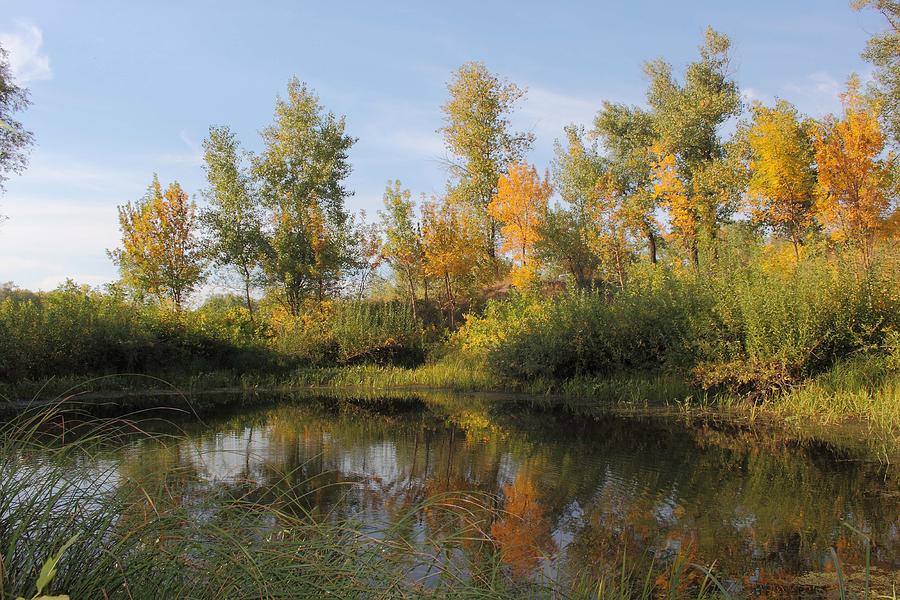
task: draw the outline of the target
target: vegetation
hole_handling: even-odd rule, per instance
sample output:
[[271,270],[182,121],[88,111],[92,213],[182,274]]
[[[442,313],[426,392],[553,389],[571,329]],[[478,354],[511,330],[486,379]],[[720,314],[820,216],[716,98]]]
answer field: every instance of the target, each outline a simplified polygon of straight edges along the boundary
[[[573,123],[558,146],[552,179],[524,161],[534,136],[513,131],[510,118],[525,91],[475,63],[467,63],[451,76],[442,131],[451,160],[447,194],[417,202],[398,180],[388,184],[378,224],[347,212],[350,137],[343,118],[326,111],[313,91],[295,78],[276,104],[274,123],[262,132],[263,152],[246,154],[228,127],[212,127],[204,146],[207,206],[199,212],[176,181],[165,188],[155,177],[145,198],[120,208],[123,247],[109,252],[121,269],[122,281],[102,291],[67,286],[41,295],[7,288],[0,300],[0,372],[11,396],[53,376],[65,379],[135,372],[188,381],[250,382],[299,382],[309,379],[309,369],[354,367],[336,379],[544,391],[598,390],[597,381],[671,380],[694,395],[754,405],[797,400],[808,414],[811,380],[848,363],[875,370],[884,388],[873,391],[887,412],[898,406],[895,390],[898,317],[896,164],[883,129],[884,94],[865,94],[853,76],[843,97],[843,115],[806,118],[784,99],[769,107],[756,102],[727,139],[721,125],[744,114],[738,86],[731,76],[729,37],[709,28],[695,60],[678,76],[664,59],[649,62],[646,108],[604,102],[590,130]],[[240,295],[209,298],[190,309],[191,295],[205,278],[217,274],[236,283]],[[336,381],[329,370],[311,380]],[[865,416],[856,403],[846,416]],[[562,202],[548,205],[555,190]]]

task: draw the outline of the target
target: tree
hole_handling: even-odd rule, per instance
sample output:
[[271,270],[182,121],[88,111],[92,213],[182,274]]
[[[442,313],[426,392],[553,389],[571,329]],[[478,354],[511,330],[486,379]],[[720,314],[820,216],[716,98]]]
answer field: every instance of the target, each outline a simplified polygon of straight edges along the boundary
[[470,275],[480,255],[478,230],[470,224],[473,219],[470,207],[460,207],[449,201],[433,200],[423,205],[423,242],[425,257],[425,274],[443,281],[445,300],[451,323],[451,327],[455,327],[455,318],[457,307],[457,294],[455,290],[461,280]]
[[885,159],[879,158],[884,149],[885,140],[877,118],[877,110],[860,94],[858,79],[850,78],[847,91],[841,96],[844,111],[842,119],[828,118],[816,134],[815,143],[815,155],[818,168],[818,179],[816,205],[817,216],[835,240],[848,242],[858,247],[865,267],[869,267],[875,235],[886,220],[891,207],[890,172],[894,162],[892,155]]
[[512,273],[513,282],[518,287],[526,287],[536,276],[536,267],[533,254],[535,245],[540,239],[542,225],[546,217],[548,201],[553,191],[546,175],[543,182],[534,167],[524,163],[510,165],[507,175],[500,176],[496,193],[488,206],[488,214],[502,226],[501,232],[503,239],[502,252],[512,252],[516,266]]
[[202,213],[201,218],[210,235],[208,251],[214,263],[220,266],[233,268],[238,274],[243,284],[246,306],[252,317],[253,311],[251,291],[260,281],[259,267],[263,244],[259,203],[251,177],[242,164],[239,145],[233,133],[226,127],[211,127],[208,138],[203,142],[205,167],[209,188],[203,192],[210,207]]
[[557,141],[555,145],[555,157],[552,167],[555,186],[566,206],[559,206],[548,211],[538,244],[538,250],[546,259],[565,266],[579,287],[587,287],[592,281],[598,265],[597,258],[588,244],[590,232],[594,225],[590,207],[598,192],[597,184],[605,169],[604,163],[597,151],[596,144],[585,144],[583,128],[570,124],[564,129],[566,136],[566,146]]
[[345,133],[345,119],[324,111],[316,95],[295,78],[289,82],[286,99],[277,99],[274,123],[262,132],[266,150],[254,160],[253,172],[260,182],[261,199],[270,214],[262,263],[267,285],[292,315],[298,315],[303,298],[315,295],[320,301],[335,290],[341,270],[351,263],[345,199],[351,194],[343,185],[351,170],[347,154],[356,140]]
[[27,108],[30,103],[27,89],[17,86],[13,79],[7,58],[7,52],[0,46],[0,192],[4,191],[4,185],[9,173],[21,173],[27,165],[27,151],[33,143],[33,134],[24,128],[22,124],[14,118],[14,114]]
[[361,300],[381,264],[384,259],[382,232],[378,223],[368,223],[365,210],[360,210],[358,215],[351,215],[351,221],[349,229],[353,232],[354,244],[354,250],[352,254],[354,258],[353,266],[358,278],[356,293],[357,300]]
[[750,155],[748,193],[749,205],[753,221],[767,226],[791,240],[796,258],[799,263],[799,247],[803,233],[810,225],[812,218],[811,213],[816,181],[812,140],[809,125],[800,121],[795,107],[783,100],[779,100],[772,109],[756,102],[752,107],[753,122],[746,133],[746,142]]
[[604,279],[613,282],[621,288],[625,288],[626,271],[634,256],[629,230],[632,225],[629,210],[631,197],[624,194],[614,173],[606,172],[596,184],[597,193],[587,208],[594,227],[589,229],[587,238],[589,246],[597,258],[602,269]]
[[123,248],[108,252],[120,270],[124,281],[139,291],[156,296],[161,301],[170,300],[179,310],[187,296],[202,282],[203,264],[203,253],[197,235],[198,222],[195,204],[176,182],[171,183],[164,192],[158,179],[155,175],[143,199],[119,207],[119,217]]
[[498,181],[509,165],[520,162],[532,145],[534,137],[531,133],[512,132],[509,118],[517,102],[524,96],[525,92],[513,84],[499,78],[488,71],[484,64],[471,61],[461,66],[453,75],[448,85],[450,98],[443,106],[445,125],[441,130],[447,150],[454,156],[450,161],[451,187],[450,194],[455,201],[470,205],[481,221],[482,245],[489,261],[495,260],[498,243],[498,225],[486,210],[496,191]]
[[383,198],[385,209],[380,213],[382,225],[385,234],[384,255],[396,273],[404,279],[404,287],[408,289],[410,307],[414,318],[417,318],[417,304],[416,291],[419,281],[423,278],[425,258],[421,233],[415,221],[415,204],[408,189],[403,189],[398,179],[387,186]]
[[694,267],[698,269],[698,241],[699,217],[698,212],[687,192],[687,188],[679,173],[675,155],[665,152],[660,145],[655,145],[652,151],[655,157],[651,165],[651,178],[653,182],[653,194],[668,211],[669,219],[670,235],[677,240],[685,251],[691,256]]
[[608,190],[622,197],[621,218],[625,227],[646,241],[648,257],[654,265],[657,261],[657,241],[660,234],[660,227],[656,220],[657,196],[653,193],[651,148],[655,141],[654,119],[652,114],[640,108],[605,102],[595,118],[592,133],[603,141],[608,163],[607,169],[611,178],[607,181]]
[[[700,49],[700,60],[688,65],[683,84],[674,79],[670,65],[660,59],[647,64],[645,69],[650,80],[647,99],[652,111],[654,128],[661,151],[657,153],[656,167],[662,165],[659,159],[671,155],[675,162],[664,167],[670,175],[682,179],[681,191],[675,195],[669,194],[669,204],[678,199],[675,203],[683,218],[690,212],[690,218],[682,220],[681,239],[689,243],[690,260],[699,268],[699,233],[704,233],[714,246],[719,225],[735,210],[741,189],[737,161],[727,155],[718,130],[723,123],[740,112],[741,102],[737,86],[729,76],[729,56],[730,42],[727,36],[708,28],[705,35],[705,43]],[[690,226],[696,230],[687,237],[689,220],[697,221]],[[659,168],[654,179],[659,180]]]
[[852,5],[857,11],[869,7],[883,14],[888,26],[886,31],[872,36],[867,44],[863,57],[875,66],[874,79],[872,90],[879,106],[885,129],[895,147],[900,146],[900,3],[896,0],[853,0]]

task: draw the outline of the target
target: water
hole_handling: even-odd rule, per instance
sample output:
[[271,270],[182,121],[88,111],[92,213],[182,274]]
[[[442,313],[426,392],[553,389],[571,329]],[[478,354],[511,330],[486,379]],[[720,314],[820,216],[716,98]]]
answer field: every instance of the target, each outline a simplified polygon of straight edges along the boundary
[[[290,474],[291,492],[304,509],[335,517],[354,517],[371,524],[390,522],[399,509],[447,492],[475,492],[490,495],[500,511],[490,527],[505,562],[518,577],[600,574],[616,568],[624,547],[639,570],[677,557],[701,564],[715,563],[716,571],[743,590],[759,585],[786,584],[805,574],[833,572],[829,549],[834,547],[848,570],[864,562],[862,538],[842,525],[842,520],[865,532],[872,539],[872,563],[886,580],[900,582],[900,478],[895,468],[823,442],[797,440],[711,420],[696,423],[679,417],[592,417],[478,396],[424,393],[390,402],[303,398],[221,417],[180,424],[187,436],[174,441],[140,440],[105,455],[123,476],[145,476],[163,465],[179,464],[188,479],[226,487],[242,481],[275,482]],[[437,526],[424,517],[415,526],[421,530]]]

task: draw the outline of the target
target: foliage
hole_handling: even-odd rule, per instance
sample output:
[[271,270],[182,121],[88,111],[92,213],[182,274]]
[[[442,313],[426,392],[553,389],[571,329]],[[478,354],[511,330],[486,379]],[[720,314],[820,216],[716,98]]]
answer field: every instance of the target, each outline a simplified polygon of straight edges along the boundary
[[885,160],[879,158],[884,148],[884,138],[876,117],[876,112],[859,93],[857,80],[851,79],[846,93],[842,95],[844,114],[842,119],[829,118],[816,136],[815,149],[818,168],[818,191],[816,207],[820,219],[835,240],[848,242],[859,249],[865,267],[870,264],[875,236],[886,221],[893,197],[890,178],[893,156]]
[[879,106],[886,131],[895,147],[900,146],[900,4],[895,0],[853,0],[851,5],[857,10],[869,7],[881,13],[888,25],[887,30],[873,35],[867,42],[863,57],[875,66],[875,80],[872,90]]
[[233,132],[226,127],[211,127],[208,138],[203,142],[205,167],[209,188],[203,193],[209,205],[201,217],[209,238],[208,250],[215,265],[235,270],[243,283],[247,310],[252,314],[253,310],[251,292],[261,281],[259,265],[263,247],[262,227],[259,203],[252,179],[243,167],[239,145]]
[[503,240],[500,251],[512,253],[516,265],[512,273],[514,283],[517,287],[524,288],[531,284],[537,276],[534,253],[535,245],[540,241],[541,235],[540,231],[544,222],[549,198],[552,193],[552,188],[547,180],[542,181],[535,168],[524,163],[510,165],[508,174],[500,177],[496,193],[487,208],[489,215],[501,225],[501,233]]
[[425,274],[444,283],[444,302],[450,317],[451,327],[455,324],[459,286],[471,275],[479,257],[478,230],[472,224],[475,218],[470,211],[447,200],[441,201],[434,199],[423,206],[423,241],[425,257]]
[[478,219],[482,238],[481,246],[489,259],[494,260],[498,243],[498,225],[487,212],[487,207],[496,192],[499,178],[506,173],[509,165],[520,162],[532,145],[534,138],[532,134],[511,131],[510,116],[516,104],[526,94],[523,90],[489,72],[483,63],[469,62],[461,66],[453,75],[447,86],[450,98],[442,107],[445,123],[441,129],[447,150],[455,157],[449,165],[452,179],[450,194],[456,202],[470,206]]
[[421,229],[415,221],[415,205],[409,190],[403,190],[399,180],[387,186],[384,195],[384,211],[380,213],[385,238],[384,255],[396,273],[405,279],[405,286],[409,293],[409,303],[414,318],[417,318],[416,288],[425,276],[425,255]]
[[293,315],[297,316],[304,299],[313,295],[320,301],[333,292],[341,272],[349,263],[347,236],[347,215],[344,204],[350,193],[343,185],[351,170],[347,154],[356,140],[345,133],[345,120],[325,111],[314,93],[296,78],[289,81],[286,99],[276,101],[275,122],[262,132],[266,150],[254,160],[253,172],[260,182],[260,193],[264,204],[270,213],[270,221],[266,230],[266,246],[262,261],[267,287]]
[[756,222],[766,225],[791,240],[798,262],[799,248],[803,234],[812,222],[812,205],[816,178],[811,134],[808,124],[800,122],[795,108],[786,101],[780,100],[771,109],[757,102],[752,106],[753,123],[747,134],[747,143],[751,154],[748,190],[752,218]]
[[657,162],[681,182],[680,189],[671,189],[668,198],[681,239],[687,247],[690,260],[697,266],[699,259],[699,234],[704,234],[711,240],[715,238],[720,224],[734,210],[739,191],[729,177],[722,177],[729,169],[725,147],[719,135],[719,127],[730,118],[737,115],[741,106],[739,91],[735,82],[729,78],[729,52],[731,44],[727,36],[709,28],[706,32],[704,45],[700,47],[700,60],[689,64],[686,69],[684,82],[680,83],[673,76],[671,66],[661,59],[645,64],[645,70],[650,80],[647,97],[659,146],[658,155],[664,159]]
[[195,204],[177,182],[171,183],[164,192],[158,178],[155,176],[145,196],[136,203],[129,203],[119,207],[119,219],[123,247],[109,252],[121,271],[123,281],[134,288],[139,294],[151,294],[161,301],[169,300],[179,309],[188,296],[202,281],[203,267],[203,255],[197,235],[198,223]]
[[889,332],[898,328],[898,281],[889,261],[865,278],[858,278],[852,265],[838,265],[823,259],[810,260],[799,270],[767,271],[756,262],[743,266],[730,265],[700,280],[658,270],[635,270],[626,289],[610,294],[574,291],[543,299],[522,297],[490,304],[482,317],[469,317],[455,338],[464,352],[474,353],[508,379],[520,382],[544,378],[563,380],[570,377],[660,370],[692,375],[701,386],[754,395],[783,391],[844,357],[857,352],[878,352]]
[[14,118],[15,114],[27,108],[30,103],[28,90],[17,85],[13,79],[5,48],[0,47],[0,193],[4,190],[3,185],[9,173],[21,173],[27,165],[27,153],[33,142],[33,134],[24,128],[23,124]]

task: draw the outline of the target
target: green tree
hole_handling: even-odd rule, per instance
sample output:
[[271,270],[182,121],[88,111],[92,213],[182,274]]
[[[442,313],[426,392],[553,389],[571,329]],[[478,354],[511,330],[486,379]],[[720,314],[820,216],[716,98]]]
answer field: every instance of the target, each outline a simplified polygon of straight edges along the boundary
[[168,300],[180,309],[188,296],[203,280],[203,252],[197,236],[198,222],[195,205],[177,182],[171,183],[164,191],[158,179],[155,175],[146,195],[134,204],[130,202],[119,207],[119,219],[122,236],[122,248],[107,252],[119,268],[124,282],[141,293],[148,293],[163,301]]
[[885,128],[894,146],[900,146],[900,3],[896,0],[853,0],[852,5],[855,10],[871,8],[882,14],[888,25],[887,29],[871,37],[863,53],[863,57],[875,66],[875,79],[872,88],[880,109]]
[[653,114],[640,108],[605,102],[595,118],[592,134],[602,140],[606,153],[611,186],[622,199],[622,216],[625,227],[645,240],[649,259],[654,265],[657,261],[657,244],[661,229],[655,217],[657,202],[652,183],[652,157],[651,148],[656,141]]
[[239,145],[233,132],[226,127],[211,127],[208,138],[203,142],[205,167],[209,187],[203,192],[209,206],[202,214],[201,218],[209,234],[208,250],[215,265],[234,269],[242,281],[246,305],[249,313],[253,314],[252,290],[260,283],[260,263],[263,241],[259,203],[252,179],[243,164]]
[[9,173],[21,173],[27,165],[27,151],[33,143],[33,134],[24,128],[23,124],[14,118],[14,114],[27,108],[30,103],[27,89],[17,86],[13,80],[8,61],[6,51],[0,46],[0,193],[4,190],[3,185],[7,178]]
[[403,189],[400,181],[398,180],[387,186],[384,193],[384,210],[379,213],[386,240],[383,249],[383,253],[397,276],[403,280],[403,284],[409,292],[409,302],[413,317],[417,318],[417,305],[416,290],[419,283],[424,277],[425,258],[421,232],[415,218],[415,204],[408,189]]
[[443,107],[445,125],[440,130],[444,137],[446,147],[452,156],[449,163],[451,179],[450,194],[454,202],[469,204],[474,208],[481,221],[484,250],[488,259],[494,262],[499,244],[499,225],[487,212],[487,207],[496,192],[499,176],[506,174],[509,165],[520,162],[532,145],[535,136],[529,133],[513,132],[509,120],[516,103],[526,94],[523,90],[489,72],[482,62],[470,62],[461,66],[453,75],[448,85],[450,97]]
[[605,171],[604,161],[597,151],[596,144],[586,144],[583,129],[573,124],[565,128],[566,146],[557,141],[555,145],[556,156],[552,166],[555,187],[566,205],[553,208],[547,214],[537,251],[544,259],[562,266],[570,273],[579,287],[586,287],[590,285],[599,266],[597,257],[589,246],[590,232],[595,226],[591,209],[598,196],[598,184]]
[[[645,70],[650,80],[647,99],[652,111],[654,128],[662,154],[674,156],[677,176],[682,181],[686,198],[685,208],[691,211],[700,231],[714,244],[719,225],[734,212],[741,193],[739,161],[729,153],[718,132],[722,124],[740,113],[741,103],[738,89],[729,72],[729,56],[730,42],[727,36],[708,28],[705,35],[705,42],[700,48],[700,59],[687,66],[684,82],[676,81],[670,65],[661,59],[645,64]],[[699,264],[698,237],[688,242],[690,258],[696,268]]]
[[341,270],[350,264],[352,243],[347,228],[348,215],[345,209],[345,200],[352,193],[343,185],[351,170],[347,152],[357,140],[345,133],[345,119],[324,110],[315,94],[295,77],[289,82],[286,98],[277,100],[274,123],[262,132],[266,150],[254,160],[253,172],[260,182],[261,199],[271,216],[262,263],[267,285],[292,315],[298,314],[303,299],[314,295],[320,300],[336,290]]

